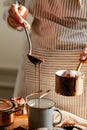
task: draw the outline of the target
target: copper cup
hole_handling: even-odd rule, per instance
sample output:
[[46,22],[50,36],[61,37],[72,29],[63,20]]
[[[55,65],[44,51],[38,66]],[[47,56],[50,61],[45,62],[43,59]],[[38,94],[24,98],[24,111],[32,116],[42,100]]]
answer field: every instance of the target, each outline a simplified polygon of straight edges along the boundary
[[69,70],[60,70],[56,72],[55,81],[55,92],[61,95],[68,96],[77,96],[82,94],[83,92],[84,77],[84,74],[78,71],[73,70],[67,71]]

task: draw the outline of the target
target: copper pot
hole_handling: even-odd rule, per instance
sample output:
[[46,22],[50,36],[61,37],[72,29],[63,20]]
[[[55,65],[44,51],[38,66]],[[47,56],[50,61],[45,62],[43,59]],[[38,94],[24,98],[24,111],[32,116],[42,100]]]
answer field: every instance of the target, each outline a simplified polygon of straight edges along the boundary
[[12,102],[8,100],[0,98],[0,126],[5,126],[9,125],[14,122],[15,112],[14,114],[15,110],[15,104]]
[[78,71],[72,70],[60,70],[56,72],[55,87],[55,92],[61,95],[68,96],[77,96],[82,94],[83,92],[84,77],[84,74]]

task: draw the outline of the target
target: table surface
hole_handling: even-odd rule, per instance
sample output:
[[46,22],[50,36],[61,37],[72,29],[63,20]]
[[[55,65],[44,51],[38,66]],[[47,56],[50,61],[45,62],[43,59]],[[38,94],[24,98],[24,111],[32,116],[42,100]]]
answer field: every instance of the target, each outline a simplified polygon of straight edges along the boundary
[[[6,129],[4,130],[28,130],[28,116],[26,115],[22,115],[18,116],[15,116],[15,118],[14,122],[10,125],[4,128]],[[23,129],[23,128],[24,128],[25,129]]]
[[[11,125],[7,126],[2,129],[1,127],[0,130],[28,130],[28,118],[27,114],[25,115],[15,116],[15,120],[14,121]],[[73,122],[76,126],[80,126],[83,130],[87,130],[87,120],[85,120],[77,116],[65,111],[62,111],[63,114],[65,118],[64,119],[62,122],[62,124],[73,124]],[[58,118],[57,116],[55,113],[54,115],[54,119],[56,119],[56,116],[58,120]]]

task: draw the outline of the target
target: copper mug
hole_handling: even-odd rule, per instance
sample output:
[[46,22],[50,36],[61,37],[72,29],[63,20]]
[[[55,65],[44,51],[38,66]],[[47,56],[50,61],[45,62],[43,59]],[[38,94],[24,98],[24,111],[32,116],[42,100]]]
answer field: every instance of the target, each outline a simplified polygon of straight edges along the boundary
[[59,70],[56,72],[55,81],[55,92],[61,95],[68,96],[77,96],[82,94],[83,92],[84,78],[84,74],[81,72],[73,70],[68,70],[70,71],[66,70]]

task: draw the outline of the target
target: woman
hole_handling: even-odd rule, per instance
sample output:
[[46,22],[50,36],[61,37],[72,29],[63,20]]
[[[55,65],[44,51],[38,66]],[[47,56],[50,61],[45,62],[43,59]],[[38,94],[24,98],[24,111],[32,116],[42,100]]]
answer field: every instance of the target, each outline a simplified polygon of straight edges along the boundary
[[[87,94],[87,78],[86,76],[85,79],[84,88],[84,92],[82,95],[74,97],[69,97],[58,95],[55,92],[55,73],[57,70],[64,69],[70,69],[75,70],[79,62],[79,56],[82,61],[85,57],[87,53],[85,48],[85,50],[80,57],[80,55],[82,51],[87,44],[87,23],[85,20],[87,17],[87,5],[86,0],[80,1],[82,0],[32,0],[30,1],[26,0],[26,6],[31,14],[33,15],[34,19],[34,20],[31,27],[31,39],[33,47],[33,53],[37,55],[39,55],[45,59],[45,62],[41,64],[40,71],[41,72],[40,79],[40,87],[42,90],[51,89],[51,92],[49,93],[49,97],[55,101],[58,107],[65,110],[73,113],[85,119],[87,119],[87,98],[86,100]],[[15,88],[14,95],[15,96],[25,96],[33,92],[38,90],[39,87],[38,82],[38,76],[39,78],[38,71],[38,66],[36,69],[36,74],[35,71],[35,66],[31,63],[27,57],[28,56],[25,56],[21,68]],[[26,14],[26,9],[24,6],[20,6],[19,8],[14,4],[10,7],[9,11],[9,15],[12,19],[14,22],[16,26],[14,27],[23,26],[23,22],[29,30],[30,27],[28,23],[25,19],[23,19],[24,14]],[[86,66],[87,65],[85,65],[81,67],[81,71],[85,73],[87,77]],[[35,73],[36,75],[36,82],[35,79]],[[27,52],[29,50],[26,50],[26,54]],[[83,21],[80,20],[82,19]],[[36,85],[34,84],[37,83]]]

